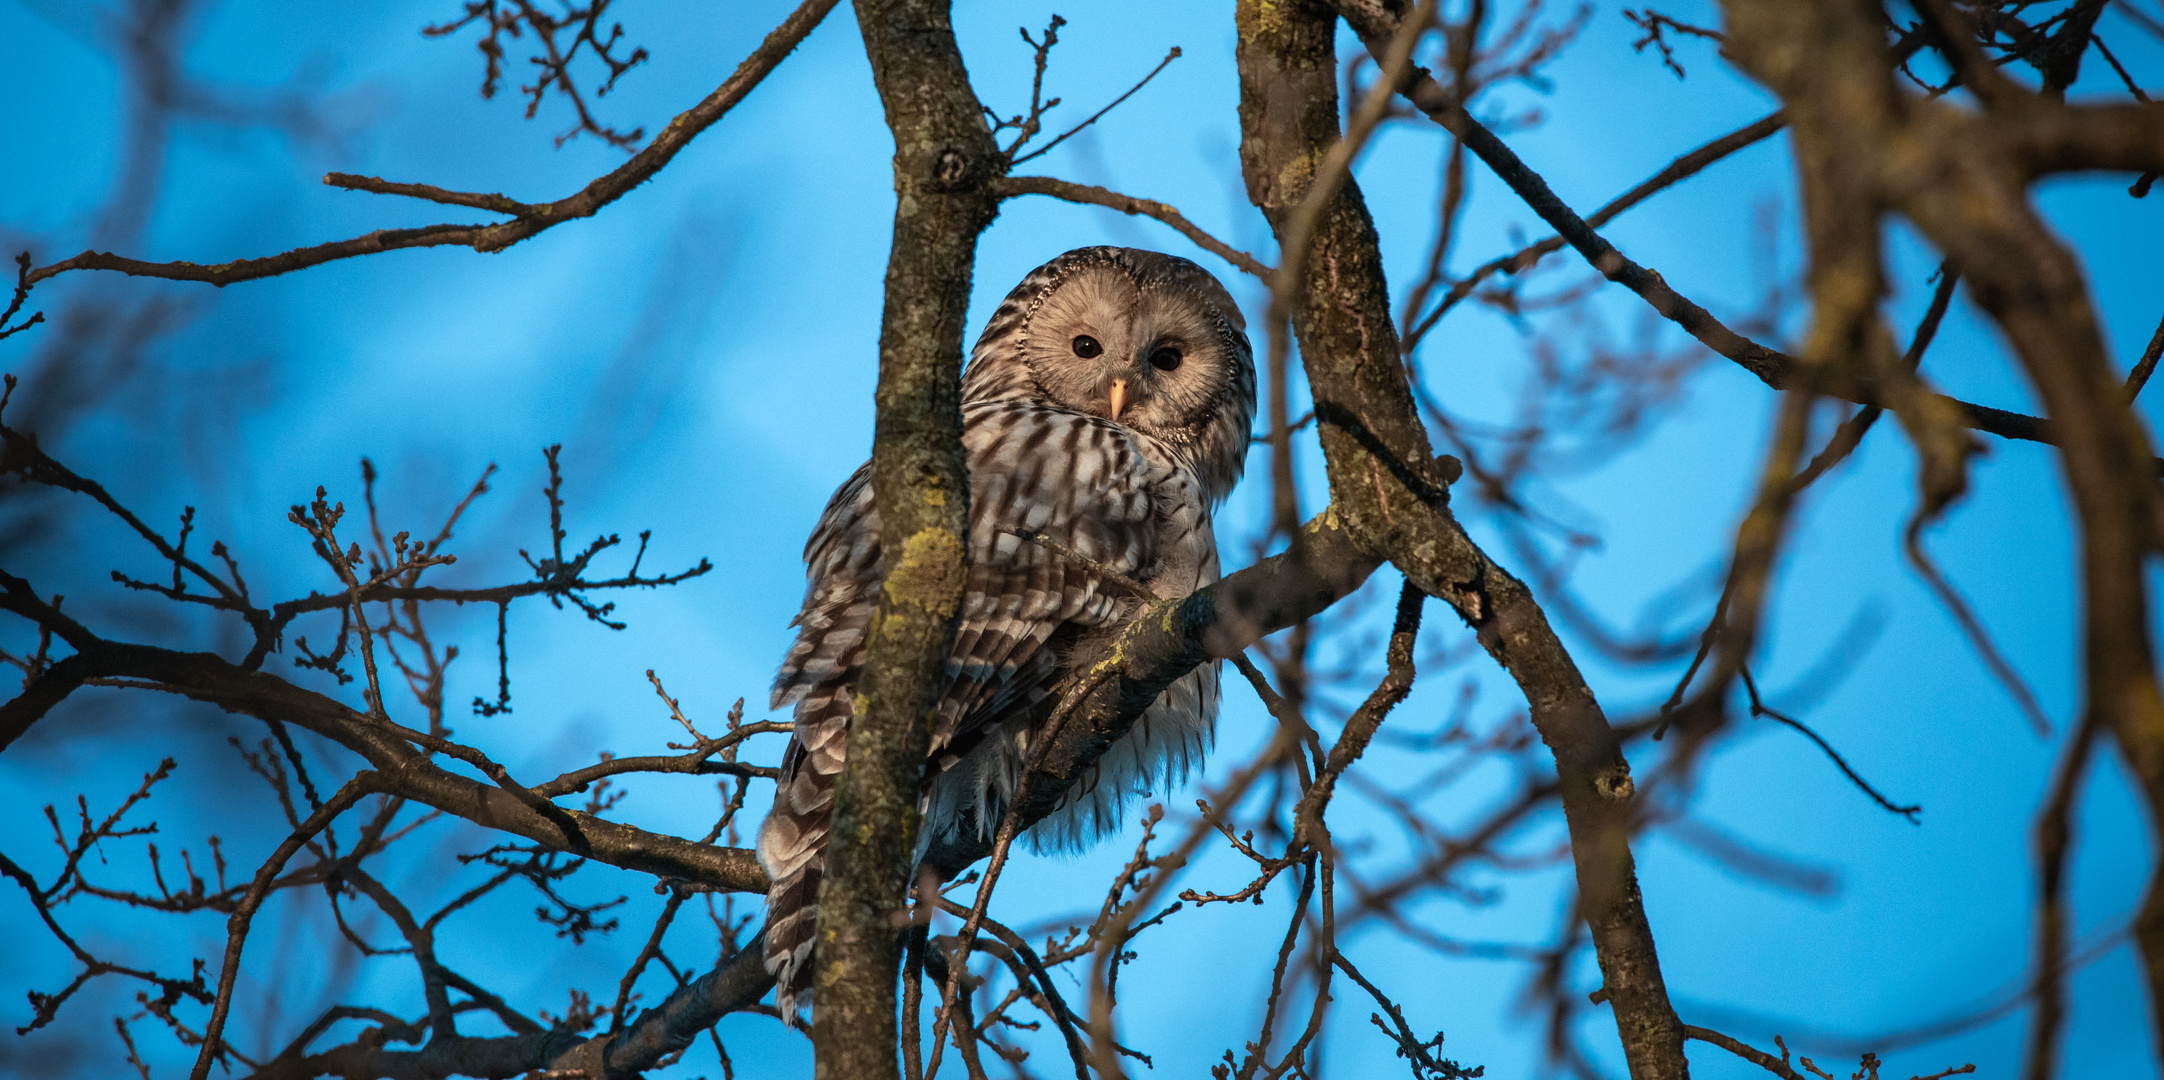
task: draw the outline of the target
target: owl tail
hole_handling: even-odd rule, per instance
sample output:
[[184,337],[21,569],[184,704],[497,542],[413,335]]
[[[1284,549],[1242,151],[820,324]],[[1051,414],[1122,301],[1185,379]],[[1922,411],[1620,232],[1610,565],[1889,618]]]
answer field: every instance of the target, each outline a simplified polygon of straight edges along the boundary
[[776,1007],[785,1026],[794,1028],[800,1005],[808,1003],[811,973],[810,958],[814,943],[817,915],[817,894],[823,874],[823,852],[796,872],[776,880],[768,894],[769,917],[766,930],[764,965],[776,978]]
[[771,878],[763,964],[777,979],[776,1005],[785,1025],[793,1027],[797,1009],[809,1000],[819,891],[830,824],[833,794],[842,763],[852,702],[847,689],[838,687],[815,691],[797,704],[795,742],[777,780],[775,806],[760,830],[757,847],[759,859]]

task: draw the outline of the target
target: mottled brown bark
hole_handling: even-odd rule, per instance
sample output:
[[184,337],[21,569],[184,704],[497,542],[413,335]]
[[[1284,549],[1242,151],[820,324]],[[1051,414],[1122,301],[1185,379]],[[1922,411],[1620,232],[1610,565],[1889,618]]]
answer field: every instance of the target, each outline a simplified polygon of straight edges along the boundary
[[897,202],[885,284],[872,479],[881,517],[886,574],[856,695],[846,760],[838,782],[820,900],[813,983],[818,1019],[813,1036],[819,1076],[833,1080],[898,1076],[896,994],[901,949],[894,916],[904,905],[919,822],[918,793],[936,705],[967,576],[968,482],[960,439],[960,377],[966,316],[978,238],[997,213],[998,198],[989,188],[1001,162],[958,51],[945,0],[859,0],[855,9],[895,147],[893,166]]
[[[1628,847],[1633,787],[1617,738],[1585,682],[1526,586],[1486,558],[1451,517],[1401,365],[1375,233],[1357,185],[1348,178],[1317,222],[1292,314],[1329,470],[1333,508],[1358,543],[1391,559],[1419,588],[1451,603],[1526,694],[1534,723],[1555,757],[1581,897],[1631,1073],[1638,1080],[1687,1076],[1680,1025],[1667,998]],[[1284,240],[1290,217],[1316,178],[1316,167],[1339,136],[1333,10],[1323,4],[1244,1],[1238,6],[1243,166],[1250,194]]]

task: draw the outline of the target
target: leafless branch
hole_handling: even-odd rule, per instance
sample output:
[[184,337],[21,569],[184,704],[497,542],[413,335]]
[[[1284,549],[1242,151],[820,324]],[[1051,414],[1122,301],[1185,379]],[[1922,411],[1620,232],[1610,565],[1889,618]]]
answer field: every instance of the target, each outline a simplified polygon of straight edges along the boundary
[[1196,244],[1244,271],[1259,278],[1268,279],[1273,271],[1248,254],[1218,240],[1195,226],[1171,206],[1158,202],[1130,197],[1103,188],[1044,177],[1001,177],[992,186],[1003,198],[1032,194],[1045,195],[1076,203],[1104,206],[1132,216],[1146,216],[1167,224]]
[[224,285],[283,274],[332,261],[394,250],[450,245],[467,246],[484,253],[496,252],[565,222],[591,216],[651,178],[695,138],[732,109],[780,63],[824,17],[838,0],[806,0],[718,87],[694,107],[676,117],[626,163],[570,196],[547,203],[524,204],[485,195],[449,192],[426,185],[406,185],[334,173],[325,178],[329,184],[491,209],[514,215],[511,221],[494,224],[446,224],[374,231],[352,239],[299,248],[279,254],[206,265],[183,261],[157,263],[92,250],[37,269],[26,277],[29,285],[71,270],[111,270],[131,275]]

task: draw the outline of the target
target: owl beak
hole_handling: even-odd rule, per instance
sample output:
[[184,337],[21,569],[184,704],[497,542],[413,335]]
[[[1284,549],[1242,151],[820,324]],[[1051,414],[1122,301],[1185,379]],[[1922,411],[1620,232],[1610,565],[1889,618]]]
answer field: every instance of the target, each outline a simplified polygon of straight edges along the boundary
[[1127,388],[1127,379],[1116,379],[1111,382],[1109,393],[1109,400],[1110,418],[1117,421],[1122,413],[1126,402]]

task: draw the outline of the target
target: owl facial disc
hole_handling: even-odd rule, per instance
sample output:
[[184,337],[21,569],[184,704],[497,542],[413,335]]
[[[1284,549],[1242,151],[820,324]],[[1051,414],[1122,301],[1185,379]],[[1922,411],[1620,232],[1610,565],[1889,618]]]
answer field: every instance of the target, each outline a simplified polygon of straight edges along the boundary
[[1113,246],[1071,250],[1031,272],[992,315],[963,377],[964,404],[1010,398],[1044,401],[1116,423],[1195,469],[1213,503],[1224,497],[1242,472],[1255,405],[1253,356],[1238,309],[1221,284],[1193,262],[1161,253]]

